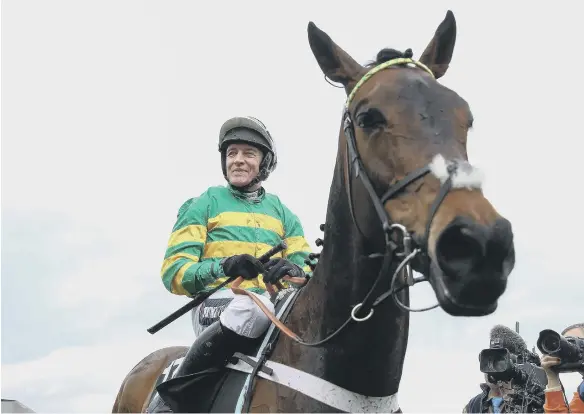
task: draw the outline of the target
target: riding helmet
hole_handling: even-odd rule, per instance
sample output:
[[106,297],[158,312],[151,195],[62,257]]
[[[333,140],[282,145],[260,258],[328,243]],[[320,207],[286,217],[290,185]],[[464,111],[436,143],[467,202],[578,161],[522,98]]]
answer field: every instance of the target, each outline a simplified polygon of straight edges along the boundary
[[277,155],[274,141],[266,127],[261,121],[256,118],[249,116],[234,117],[226,121],[220,128],[218,149],[221,153],[221,162],[224,177],[227,179],[226,165],[226,149],[231,143],[240,142],[247,143],[256,147],[262,151],[264,156],[259,167],[259,173],[257,177],[258,181],[263,181],[267,179],[271,172],[275,170],[277,163]]

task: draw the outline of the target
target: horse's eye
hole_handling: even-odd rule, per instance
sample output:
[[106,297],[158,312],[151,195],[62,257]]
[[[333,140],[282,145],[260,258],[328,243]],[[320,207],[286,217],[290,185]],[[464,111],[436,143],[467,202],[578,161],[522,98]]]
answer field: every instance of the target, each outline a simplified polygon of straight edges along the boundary
[[357,124],[360,128],[367,129],[375,128],[383,126],[387,123],[384,117],[381,112],[376,109],[372,108],[360,113],[357,117]]

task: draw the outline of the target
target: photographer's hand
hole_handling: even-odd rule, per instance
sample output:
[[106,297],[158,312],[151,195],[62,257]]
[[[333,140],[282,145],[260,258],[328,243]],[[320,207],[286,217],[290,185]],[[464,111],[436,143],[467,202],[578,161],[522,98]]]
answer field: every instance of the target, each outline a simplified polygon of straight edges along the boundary
[[555,357],[548,355],[544,355],[541,359],[541,366],[544,370],[547,376],[548,381],[547,388],[549,390],[554,389],[561,389],[561,386],[559,378],[559,374],[551,369],[551,367],[555,366],[561,363],[560,358]]

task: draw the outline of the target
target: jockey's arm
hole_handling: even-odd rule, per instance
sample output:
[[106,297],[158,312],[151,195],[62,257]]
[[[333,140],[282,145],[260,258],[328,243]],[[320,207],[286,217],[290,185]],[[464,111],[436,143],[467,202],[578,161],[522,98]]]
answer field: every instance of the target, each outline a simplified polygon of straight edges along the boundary
[[[283,257],[301,267],[307,276],[312,276],[312,269],[304,262],[312,251],[304,235],[303,228],[297,216],[293,213],[284,205],[282,205],[284,210],[285,241],[288,247],[283,253]],[[316,263],[317,259],[313,259],[311,263]]]
[[183,204],[179,210],[178,216],[170,236],[161,271],[162,282],[167,290],[174,294],[191,296],[203,290],[216,279],[225,275],[220,264],[221,258],[206,258],[201,260],[207,236],[207,227],[209,199],[205,193],[201,197],[189,200]]

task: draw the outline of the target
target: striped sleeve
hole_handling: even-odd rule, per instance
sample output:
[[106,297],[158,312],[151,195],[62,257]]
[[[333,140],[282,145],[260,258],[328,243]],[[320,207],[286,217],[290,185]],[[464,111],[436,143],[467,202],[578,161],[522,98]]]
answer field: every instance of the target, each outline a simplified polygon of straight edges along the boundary
[[[307,275],[311,276],[312,272],[311,269],[305,262],[311,252],[310,246],[305,238],[303,228],[297,216],[289,210],[286,206],[282,204],[285,216],[284,219],[285,234],[284,239],[288,247],[283,253],[284,257],[301,267]],[[316,264],[316,258],[310,261],[314,264]]]
[[217,278],[225,276],[219,262],[222,258],[209,258],[201,259],[207,236],[207,226],[209,199],[206,193],[200,197],[191,199],[184,203],[179,210],[176,221],[169,239],[161,271],[161,277],[165,288],[173,294],[191,296],[203,290]]

